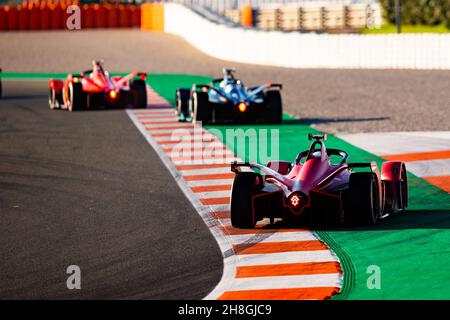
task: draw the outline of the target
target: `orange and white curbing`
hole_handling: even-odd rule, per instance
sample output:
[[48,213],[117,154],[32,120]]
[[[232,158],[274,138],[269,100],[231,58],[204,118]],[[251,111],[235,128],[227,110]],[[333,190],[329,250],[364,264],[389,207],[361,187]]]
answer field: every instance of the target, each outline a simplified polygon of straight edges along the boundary
[[198,125],[178,122],[173,107],[149,88],[149,109],[139,111],[129,110],[128,115],[149,143],[156,151],[179,185],[182,190],[201,216],[215,238],[223,254],[224,266],[222,279],[216,287],[205,299],[241,299],[245,300],[258,299],[327,299],[338,293],[342,285],[343,277],[338,257],[312,231],[305,229],[271,229],[267,220],[261,221],[255,229],[236,229],[231,226],[229,213],[230,193],[234,175],[230,170],[230,162],[238,159],[212,134]]

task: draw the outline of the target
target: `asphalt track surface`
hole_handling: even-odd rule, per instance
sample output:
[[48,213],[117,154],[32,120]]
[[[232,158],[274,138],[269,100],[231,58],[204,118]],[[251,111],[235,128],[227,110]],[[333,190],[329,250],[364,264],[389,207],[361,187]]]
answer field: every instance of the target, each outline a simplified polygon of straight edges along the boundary
[[[50,111],[47,104],[46,81],[4,81],[4,99],[0,100],[0,251],[0,299],[56,298],[97,299],[107,298],[200,299],[207,295],[220,280],[222,268],[222,256],[214,239],[197,213],[184,196],[153,150],[148,145],[123,110],[79,112],[70,114],[64,111]],[[80,266],[82,274],[82,289],[70,291],[66,287],[66,267],[74,264]]]
[[210,57],[196,49],[181,38],[173,35],[154,32],[141,32],[137,30],[109,30],[111,31],[14,32],[0,33],[0,66],[4,71],[45,72],[58,72],[81,71],[89,68],[91,59],[103,58],[110,70],[128,72],[134,69],[143,70],[154,73],[187,73],[211,76],[220,76],[222,66],[235,66],[238,70],[238,75],[248,86],[270,82],[279,82],[284,85],[283,96],[286,111],[302,119],[303,124],[309,124],[331,133],[354,132],[409,131],[450,130],[450,114],[448,110],[450,98],[448,87],[450,80],[450,71],[378,70],[356,70],[294,69],[251,65],[226,62]]

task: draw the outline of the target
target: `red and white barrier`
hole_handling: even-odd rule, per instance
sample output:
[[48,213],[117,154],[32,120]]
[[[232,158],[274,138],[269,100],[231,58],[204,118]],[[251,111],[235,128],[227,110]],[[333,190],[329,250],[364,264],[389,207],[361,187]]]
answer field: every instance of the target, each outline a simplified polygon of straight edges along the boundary
[[[56,3],[48,1],[32,1],[16,6],[6,6],[0,7],[0,31],[49,30],[66,29],[66,22],[68,17],[67,8],[71,5],[78,5],[77,1],[60,1]],[[91,5],[85,4],[80,7],[81,11],[81,29],[104,28],[136,28],[140,27],[140,7],[131,5],[115,5],[107,4],[103,5],[95,4]]]

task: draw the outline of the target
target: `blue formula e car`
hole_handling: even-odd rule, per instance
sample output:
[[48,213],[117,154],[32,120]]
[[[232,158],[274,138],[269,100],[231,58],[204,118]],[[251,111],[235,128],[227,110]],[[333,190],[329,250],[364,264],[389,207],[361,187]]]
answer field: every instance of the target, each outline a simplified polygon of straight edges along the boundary
[[180,88],[176,90],[176,105],[179,121],[210,123],[264,123],[273,124],[280,123],[282,119],[282,101],[280,91],[282,88],[282,84],[267,84],[249,88],[244,86],[242,81],[234,77],[235,69],[223,68],[223,78],[219,78],[212,80],[210,84],[204,85],[195,84],[191,89],[187,88]]

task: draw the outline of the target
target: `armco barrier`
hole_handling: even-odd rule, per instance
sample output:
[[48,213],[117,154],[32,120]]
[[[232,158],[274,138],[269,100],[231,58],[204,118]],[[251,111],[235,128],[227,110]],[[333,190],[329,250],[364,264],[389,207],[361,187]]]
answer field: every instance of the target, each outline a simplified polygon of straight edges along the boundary
[[164,31],[180,36],[205,53],[220,59],[246,63],[298,68],[396,68],[419,69],[450,69],[450,34],[417,34],[353,35],[343,34],[339,35],[327,34],[267,31],[228,26],[216,24],[209,21],[185,7],[177,4],[169,3],[164,6]]

